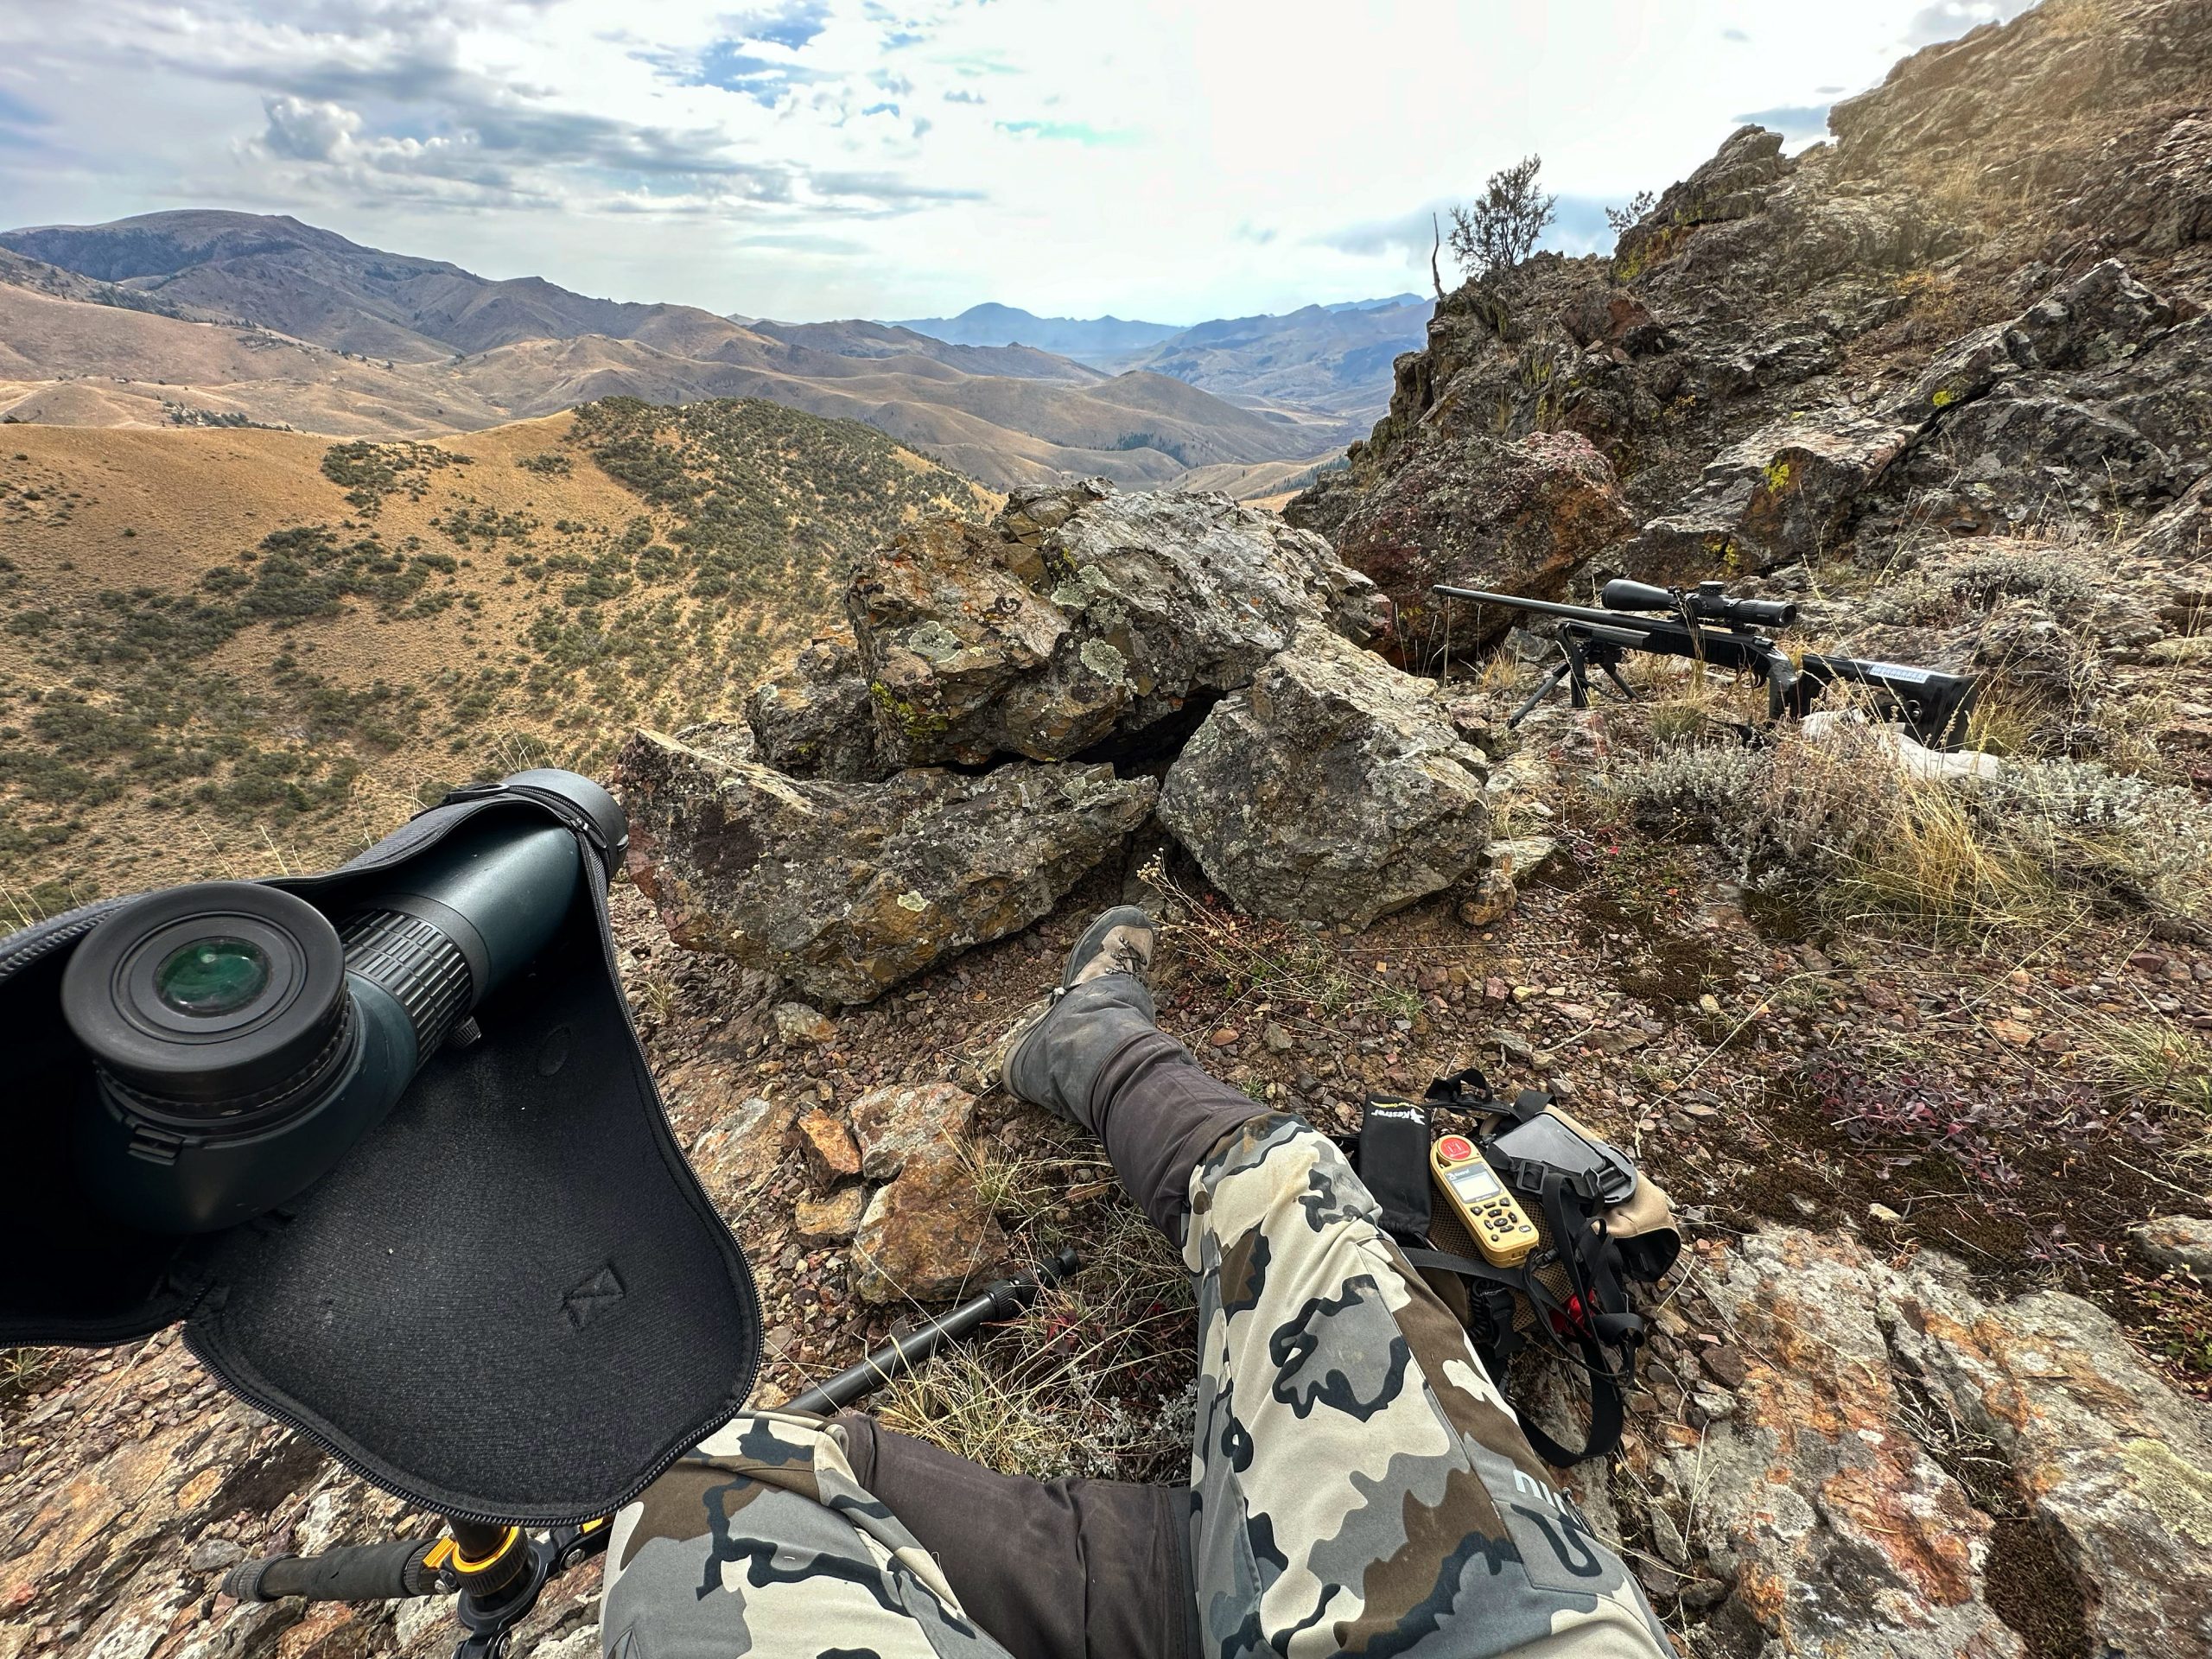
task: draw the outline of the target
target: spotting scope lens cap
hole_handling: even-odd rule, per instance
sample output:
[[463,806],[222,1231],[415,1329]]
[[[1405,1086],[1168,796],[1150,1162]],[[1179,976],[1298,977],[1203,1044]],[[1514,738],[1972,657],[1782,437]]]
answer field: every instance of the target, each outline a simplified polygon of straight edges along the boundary
[[194,1123],[263,1115],[306,1094],[342,1061],[347,1001],[343,949],[330,921],[304,899],[253,882],[211,882],[163,890],[126,905],[105,919],[75,952],[63,976],[64,1019],[100,1069],[156,1116]]

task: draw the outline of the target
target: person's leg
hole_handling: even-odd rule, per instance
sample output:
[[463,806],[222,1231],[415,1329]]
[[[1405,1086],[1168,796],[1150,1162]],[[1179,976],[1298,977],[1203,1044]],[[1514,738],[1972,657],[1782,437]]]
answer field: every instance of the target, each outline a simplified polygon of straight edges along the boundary
[[602,1649],[610,1659],[817,1659],[827,1653],[873,1654],[882,1659],[1005,1659],[1005,1651],[967,1612],[936,1562],[890,1511],[854,1477],[842,1438],[810,1416],[747,1412],[700,1444],[616,1516],[608,1547],[601,1618]]
[[1249,1122],[1193,1173],[1185,1262],[1198,1277],[1201,1381],[1193,1462],[1193,1565],[1207,1654],[1224,1659],[1341,1653],[1651,1658],[1672,1651],[1623,1561],[1595,1539],[1530,1446],[1455,1319],[1381,1230],[1376,1205],[1332,1143],[1295,1118],[1277,1114]]
[[1143,976],[1152,957],[1152,924],[1127,907],[1100,917],[1071,953],[1063,989],[1042,1019],[1014,1033],[1002,1070],[1008,1090],[1096,1130],[1130,1193],[1182,1249],[1198,1285],[1201,1378],[1193,1455],[1192,1568],[1205,1653],[1226,1659],[1338,1652],[1649,1657],[1671,1651],[1626,1568],[1558,1491],[1451,1313],[1381,1230],[1376,1206],[1332,1143],[1294,1117],[1268,1111],[1203,1071],[1180,1046],[1155,1029]]
[[833,1419],[859,1484],[880,1500],[934,1557],[968,1615],[1019,1659],[1192,1659],[1197,1652],[1195,1599],[1188,1577],[1186,1534],[1191,1497],[1185,1490],[1080,1478],[1046,1481],[1001,1475],[938,1447],[887,1430],[859,1413]]

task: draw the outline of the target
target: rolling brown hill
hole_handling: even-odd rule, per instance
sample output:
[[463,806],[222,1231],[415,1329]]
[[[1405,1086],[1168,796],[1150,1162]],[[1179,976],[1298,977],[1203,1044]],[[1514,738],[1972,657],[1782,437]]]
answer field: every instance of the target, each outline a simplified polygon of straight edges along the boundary
[[0,433],[0,929],[93,896],[175,880],[326,863],[346,855],[455,783],[547,760],[594,768],[636,723],[668,727],[726,713],[767,656],[836,610],[842,561],[925,510],[986,511],[995,497],[867,428],[760,402],[710,402],[677,411],[620,400],[430,443],[353,442],[271,430],[13,426]]
[[730,397],[763,397],[828,417],[857,419],[999,487],[1048,483],[1066,474],[1102,474],[1128,486],[1166,484],[1193,467],[1312,461],[1341,441],[1335,422],[1300,411],[1246,410],[1163,374],[1101,372],[1030,348],[950,345],[909,331],[866,323],[745,325],[696,308],[594,301],[535,278],[492,282],[444,263],[385,253],[290,219],[210,211],[149,214],[101,226],[49,226],[0,235],[0,416],[51,424],[259,423],[342,435],[416,438],[542,416],[598,397],[628,395],[662,404]]

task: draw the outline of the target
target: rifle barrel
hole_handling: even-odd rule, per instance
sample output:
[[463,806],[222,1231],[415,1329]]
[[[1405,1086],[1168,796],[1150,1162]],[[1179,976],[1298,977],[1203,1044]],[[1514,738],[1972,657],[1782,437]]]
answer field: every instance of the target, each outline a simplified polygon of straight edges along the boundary
[[1632,613],[1621,613],[1436,583],[1431,591],[1453,598],[1500,605],[1535,613],[1575,620],[1617,626],[1637,620]]

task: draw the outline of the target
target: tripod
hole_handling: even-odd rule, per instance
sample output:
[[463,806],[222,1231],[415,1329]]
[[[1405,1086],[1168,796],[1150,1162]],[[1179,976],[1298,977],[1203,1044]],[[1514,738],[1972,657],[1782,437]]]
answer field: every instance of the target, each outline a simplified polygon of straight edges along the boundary
[[[451,1517],[445,1535],[335,1548],[311,1557],[277,1555],[241,1564],[225,1576],[221,1592],[240,1601],[269,1601],[294,1596],[319,1600],[372,1601],[458,1592],[454,1614],[467,1633],[454,1649],[454,1659],[505,1659],[514,1630],[532,1611],[551,1580],[606,1549],[613,1517],[601,1516],[531,1535],[516,1526]],[[1065,1281],[1078,1265],[1074,1250],[1065,1247],[1030,1270],[993,1283],[965,1304],[914,1329],[788,1402],[785,1409],[826,1415],[842,1408],[987,1323],[1012,1318],[1029,1306],[1041,1291]]]

